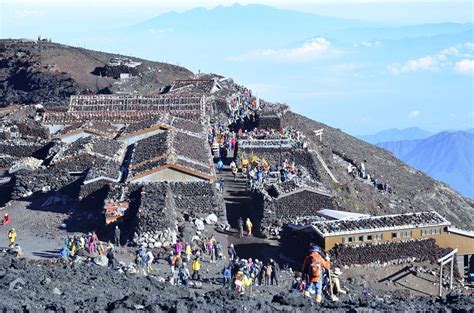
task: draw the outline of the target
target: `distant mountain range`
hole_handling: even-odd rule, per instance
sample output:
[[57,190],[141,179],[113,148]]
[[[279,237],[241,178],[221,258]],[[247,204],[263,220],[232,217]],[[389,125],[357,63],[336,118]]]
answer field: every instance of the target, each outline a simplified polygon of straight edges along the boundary
[[[423,139],[391,141],[378,143],[377,146],[381,147],[391,152],[397,157],[406,163],[415,168],[426,173],[436,179],[446,183],[464,195],[474,199],[474,129],[469,129],[466,131],[459,131],[453,132],[445,131]],[[399,138],[402,134],[413,137],[422,136],[428,133],[419,129],[412,129],[412,131],[398,132],[392,130],[385,132],[387,138],[392,135]],[[373,135],[370,140],[374,139],[377,140],[385,137]]]
[[360,139],[372,144],[376,144],[386,142],[401,141],[423,139],[428,138],[434,134],[430,132],[416,127],[411,127],[413,128],[399,129],[396,128],[392,129],[384,130],[372,135],[356,136]]

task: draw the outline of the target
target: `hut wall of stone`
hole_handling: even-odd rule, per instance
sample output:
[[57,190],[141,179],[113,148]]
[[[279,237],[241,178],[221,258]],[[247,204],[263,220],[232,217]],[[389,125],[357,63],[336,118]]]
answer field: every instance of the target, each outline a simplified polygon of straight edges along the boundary
[[292,222],[295,218],[300,217],[316,215],[316,212],[324,208],[332,209],[334,208],[332,199],[333,198],[316,193],[304,190],[284,197],[278,198],[265,197],[260,193],[257,192],[253,201],[258,204],[258,208],[257,212],[262,216],[258,219],[261,223],[259,228],[262,234],[268,237],[278,237],[281,230],[285,224]]
[[313,231],[294,231],[290,226],[285,226],[282,232],[281,241],[282,251],[283,255],[292,261],[296,264],[296,271],[301,271],[300,267],[305,258],[309,253],[309,249],[312,244],[322,245],[321,239],[317,237]]

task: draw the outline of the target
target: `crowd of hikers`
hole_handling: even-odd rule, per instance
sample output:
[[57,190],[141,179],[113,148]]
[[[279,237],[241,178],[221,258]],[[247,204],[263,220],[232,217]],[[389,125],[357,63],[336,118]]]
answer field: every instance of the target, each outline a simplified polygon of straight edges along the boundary
[[97,234],[93,232],[86,235],[78,236],[69,236],[64,238],[64,245],[60,251],[60,255],[63,260],[68,261],[75,256],[83,256],[85,257],[93,255],[105,255],[109,246],[104,244],[103,242],[99,240]]
[[260,103],[260,101],[252,95],[252,91],[249,89],[244,87],[240,87],[238,92],[234,96],[228,103],[229,110],[228,119],[229,124],[241,124],[245,122],[255,122],[258,117],[258,114],[263,107],[263,103]]
[[[247,292],[251,293],[254,287],[262,286],[279,285],[278,275],[280,271],[280,266],[273,258],[266,262],[251,258],[240,258],[237,254],[233,244],[229,244],[226,257],[220,244],[212,235],[204,244],[203,249],[199,246],[189,244],[178,240],[174,246],[174,250],[167,259],[171,270],[170,279],[171,284],[189,286],[191,281],[195,282],[221,282],[223,287],[242,293]],[[311,297],[317,302],[321,302],[324,294],[332,301],[337,301],[339,295],[348,293],[341,286],[339,277],[342,273],[339,268],[332,269],[329,256],[325,255],[321,248],[315,245],[311,245],[310,252],[303,262],[300,272],[296,272],[291,288],[301,292],[302,296]],[[201,273],[203,259],[210,263],[220,260],[225,263],[219,279],[203,277]],[[205,276],[209,276],[207,271]]]
[[[222,245],[213,235],[201,241],[187,242],[178,239],[173,246],[173,252],[166,258],[171,269],[169,281],[173,284],[188,286],[190,281],[197,282],[220,282],[224,288],[235,290],[240,293],[252,292],[253,287],[279,284],[278,275],[280,268],[277,262],[271,259],[267,262],[251,258],[240,258],[233,244],[229,245],[225,255]],[[302,296],[313,297],[317,302],[321,302],[324,294],[333,301],[338,301],[338,295],[347,293],[341,286],[339,277],[342,273],[339,268],[332,269],[329,256],[324,254],[320,247],[312,244],[309,255],[304,259],[300,272],[296,272],[291,288],[301,292]],[[64,239],[64,245],[59,254],[64,261],[69,262],[79,257],[106,260],[102,265],[117,269],[119,263],[115,257],[116,246],[120,246],[120,230],[117,226],[114,230],[114,239],[115,245],[111,242],[105,243],[99,240],[95,232],[80,236],[69,236]],[[153,264],[157,259],[153,254],[152,250],[139,245],[135,251],[135,261],[137,272],[146,275],[153,272]],[[225,264],[221,270],[219,278],[209,278],[209,273],[201,274],[203,260],[210,263],[220,262]],[[17,256],[21,256],[21,248],[15,241],[18,235],[13,227],[8,233],[10,251]],[[248,236],[252,236],[252,223],[248,217],[245,221],[239,217],[238,221],[240,238],[244,236],[244,226]]]

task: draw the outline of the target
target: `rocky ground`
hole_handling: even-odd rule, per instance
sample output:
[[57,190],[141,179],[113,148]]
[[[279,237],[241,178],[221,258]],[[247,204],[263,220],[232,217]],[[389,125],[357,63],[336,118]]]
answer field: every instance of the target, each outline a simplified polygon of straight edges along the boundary
[[133,58],[136,61],[142,62],[138,69],[138,75],[126,81],[122,81],[113,77],[100,76],[100,72],[112,58],[122,57],[119,55],[95,51],[42,41],[14,40],[2,39],[0,43],[0,101],[3,106],[14,103],[29,104],[44,103],[48,105],[61,106],[66,104],[70,95],[82,93],[115,92],[137,92],[146,94],[159,92],[162,86],[171,84],[174,80],[188,78],[194,73],[182,67],[164,63],[154,62]]
[[29,262],[4,255],[0,256],[0,310],[5,311],[75,311],[82,310],[109,311],[198,312],[229,312],[244,311],[275,312],[324,312],[329,310],[342,312],[353,311],[368,312],[391,311],[425,311],[468,312],[474,304],[474,298],[458,294],[452,294],[444,299],[409,297],[403,293],[388,293],[377,290],[362,290],[358,286],[345,285],[352,295],[337,302],[331,302],[327,300],[320,305],[298,293],[289,291],[291,273],[281,272],[281,287],[271,286],[261,286],[242,294],[220,287],[220,282],[209,277],[198,287],[173,286],[154,275],[144,276],[133,274],[128,274],[91,264],[66,265],[59,262],[41,261]]

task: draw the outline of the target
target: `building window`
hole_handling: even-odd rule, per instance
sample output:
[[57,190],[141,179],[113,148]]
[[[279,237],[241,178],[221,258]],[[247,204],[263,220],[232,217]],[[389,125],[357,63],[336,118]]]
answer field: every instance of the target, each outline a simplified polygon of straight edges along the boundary
[[401,237],[399,232],[393,232],[392,235],[392,239],[396,238],[400,238]]
[[359,241],[364,241],[364,236],[359,236]]
[[382,234],[380,233],[376,234],[375,235],[375,240],[382,240]]
[[353,242],[353,237],[347,237],[349,243]]
[[373,240],[373,236],[371,235],[367,235],[367,240],[369,241]]
[[411,231],[403,231],[402,236],[405,237],[411,237]]
[[422,236],[436,235],[440,235],[441,233],[441,229],[439,228],[434,228],[432,229],[422,229],[421,232]]

